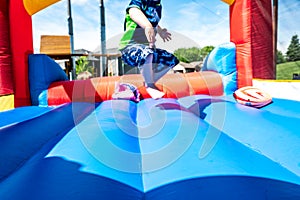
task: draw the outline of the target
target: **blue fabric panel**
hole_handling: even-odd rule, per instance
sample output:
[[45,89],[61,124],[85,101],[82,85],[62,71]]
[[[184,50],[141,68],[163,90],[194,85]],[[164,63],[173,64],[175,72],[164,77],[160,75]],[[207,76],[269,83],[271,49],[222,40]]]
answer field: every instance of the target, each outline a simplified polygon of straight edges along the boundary
[[32,105],[39,105],[39,99],[43,102],[45,102],[45,99],[41,100],[40,98],[45,98],[45,96],[41,96],[39,95],[43,92],[41,91],[47,90],[49,86],[52,82],[68,80],[68,78],[65,73],[59,65],[52,59],[46,55],[42,54],[31,54],[33,55],[29,55],[29,77],[30,93],[31,97]]
[[[293,111],[287,116],[277,114],[282,101],[274,100],[272,106],[276,111],[266,107],[259,109],[243,106],[236,103],[232,97],[212,97],[204,95],[197,95],[178,99],[147,99],[137,103],[124,100],[114,100],[102,102],[92,113],[86,111],[78,104],[72,104],[72,115],[76,116],[81,113],[90,114],[83,121],[75,120],[75,126],[66,134],[55,137],[40,148],[35,150],[35,154],[18,170],[0,182],[0,199],[43,199],[47,200],[54,199],[155,199],[242,199],[300,199],[300,181],[298,161],[299,155],[299,137],[294,126],[300,119],[294,116]],[[57,122],[56,126],[51,127],[61,126],[59,117],[46,117]],[[47,131],[40,125],[36,125],[40,130]],[[70,111],[60,110],[64,113]],[[64,117],[68,120],[66,113]]]
[[232,73],[236,71],[235,53],[235,44],[231,42],[221,44],[215,47],[206,58],[207,59],[204,63],[203,70],[208,71],[206,70],[219,72],[220,74],[227,75]]
[[[260,109],[263,110],[268,111],[278,115],[286,116],[287,117],[300,118],[300,101],[296,101],[287,99],[273,98],[273,103],[269,104],[269,105],[262,108]],[[280,121],[279,123],[281,123]]]
[[[244,144],[228,136],[227,132],[224,132],[216,127],[219,123],[210,123],[200,118],[193,112],[184,111],[183,106],[175,106],[170,103],[167,107],[163,101],[158,107],[165,110],[167,117],[169,112],[173,112],[165,122],[159,133],[146,141],[141,141],[141,146],[149,151],[143,153],[143,169],[147,169],[160,162],[161,169],[148,173],[144,173],[143,180],[146,192],[159,187],[184,180],[201,178],[212,176],[216,177],[233,176],[256,177],[290,182],[296,184],[300,184],[300,177],[296,175],[280,165],[274,160],[269,159],[255,149],[248,147]],[[176,159],[164,166],[162,162],[170,159],[171,156]],[[202,101],[199,106],[210,106],[207,101]],[[243,191],[245,196],[251,195],[244,187]],[[216,113],[222,114],[220,107],[216,107]],[[162,116],[151,120],[158,121],[162,120]],[[233,122],[227,125],[234,129]],[[166,145],[161,145],[158,141],[164,141]],[[152,152],[152,157],[149,158],[149,152]],[[208,113],[205,119],[210,117]],[[172,122],[172,118],[178,118]],[[246,186],[240,183],[240,187]],[[152,113],[154,108],[150,107]],[[263,191],[259,191],[261,196]],[[176,115],[175,110],[179,111]],[[169,125],[168,119],[171,120]],[[200,195],[196,191],[195,194]],[[220,118],[216,117],[217,121]]]
[[[39,150],[35,156],[26,163],[23,167],[1,183],[0,184],[0,196],[1,200],[22,200],[26,199],[37,200],[43,199],[44,200],[89,200],[106,199],[125,200],[142,199],[143,194],[136,189],[112,178],[98,175],[108,171],[112,174],[114,173],[121,177],[121,173],[115,170],[101,166],[101,163],[92,156],[84,147],[78,137],[77,132],[73,130],[57,144],[56,140],[51,141],[40,150]],[[138,174],[130,177],[129,181],[133,182],[140,179]],[[52,150],[49,155],[46,154]],[[79,162],[75,160],[80,158]]]
[[[0,129],[0,169],[0,181],[7,177],[25,163],[29,159],[45,144],[51,139],[68,132],[77,122],[81,120],[95,108],[93,104],[84,103],[80,104],[78,102],[78,109],[73,107],[74,104],[67,104],[53,109],[40,115],[36,115],[34,118],[30,118],[11,124]],[[22,111],[27,112],[34,111],[34,108],[27,107],[22,109]],[[9,115],[13,113],[17,113],[19,110],[13,111]],[[20,117],[15,116],[18,121]]]
[[237,88],[237,79],[236,58],[236,48],[234,43],[230,42],[219,45],[217,46],[216,46],[204,60],[202,71],[213,71],[217,72],[221,74],[223,80],[224,90],[225,95],[230,94],[232,94]]
[[[87,173],[92,173],[101,176],[116,180],[122,183],[141,190],[143,188],[141,180],[141,158],[136,121],[136,116],[137,104],[131,101],[123,100],[113,100],[102,102],[96,110],[73,130],[66,136],[72,138],[72,141],[78,141],[76,142],[68,142],[70,139],[65,139],[46,157],[61,156],[69,160],[73,161],[82,165],[81,170]],[[72,147],[76,145],[76,149]]]
[[242,176],[208,176],[197,179],[190,179],[183,181],[177,182],[157,188],[146,193],[145,198],[143,199],[152,200],[169,200],[186,199],[190,200],[199,199],[222,200],[263,200],[267,199],[278,200],[284,199],[295,200],[299,199],[300,195],[300,189],[299,185],[289,183],[275,180],[256,177]]
[[[233,139],[242,144],[265,156],[271,160],[276,162],[298,176],[300,176],[300,168],[299,164],[300,152],[300,134],[299,130],[300,118],[295,116],[291,107],[287,103],[279,99],[274,99],[274,102],[263,109],[258,109],[238,104],[224,100],[211,97],[198,96],[198,100],[193,99],[196,103],[189,108],[196,113],[200,110],[205,114],[204,120],[211,124],[219,124],[217,128]],[[291,105],[295,105],[295,102],[290,101]],[[278,108],[280,108],[281,113],[278,115]],[[295,107],[296,111],[300,109]],[[273,106],[274,111],[271,110]]]
[[[142,199],[142,193],[135,188],[142,188],[141,174],[137,172],[135,173],[130,173],[117,170],[118,167],[126,166],[126,169],[140,171],[140,153],[135,121],[136,117],[136,104],[130,101],[120,100],[115,101],[106,101],[102,103],[85,119],[75,127],[66,135],[57,142],[55,141],[37,152],[38,155],[33,158],[24,166],[0,184],[0,199],[12,198],[17,200],[26,197],[32,199],[92,199]],[[6,193],[1,191],[9,191],[13,189],[21,193]],[[122,153],[118,150],[124,151],[123,157],[115,152]],[[72,109],[79,110],[75,104]],[[114,160],[117,163],[109,163]],[[113,168],[109,164],[117,167]],[[133,158],[129,156],[134,154]]]
[[2,112],[0,112],[0,130],[4,127],[19,123],[27,120],[35,118],[48,112],[54,109],[53,107],[43,107],[33,106],[29,106],[27,107],[21,107],[6,111]]
[[47,107],[48,105],[48,90],[43,90],[40,94],[38,98],[39,106],[42,106]]
[[232,94],[238,89],[237,84],[237,71],[235,71],[230,74],[226,75],[221,75],[223,83],[224,91],[224,95],[227,95]]

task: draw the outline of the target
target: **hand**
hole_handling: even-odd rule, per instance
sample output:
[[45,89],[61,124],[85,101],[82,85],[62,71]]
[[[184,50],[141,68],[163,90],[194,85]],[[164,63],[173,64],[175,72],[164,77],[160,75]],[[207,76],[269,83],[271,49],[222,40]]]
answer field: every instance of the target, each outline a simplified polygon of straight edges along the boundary
[[162,29],[161,27],[158,31],[158,33],[163,40],[164,42],[172,40],[171,39],[171,33],[165,28]]
[[155,36],[156,35],[155,31],[153,27],[146,27],[145,30],[145,34],[149,43],[149,47],[152,48],[156,47],[155,46],[156,39]]

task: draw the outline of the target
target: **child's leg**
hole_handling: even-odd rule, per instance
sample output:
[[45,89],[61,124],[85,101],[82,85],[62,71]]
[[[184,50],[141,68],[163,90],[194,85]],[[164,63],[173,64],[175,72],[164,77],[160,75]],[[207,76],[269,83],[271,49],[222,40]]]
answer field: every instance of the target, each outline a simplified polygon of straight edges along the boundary
[[155,85],[156,80],[154,78],[154,72],[152,68],[152,64],[153,56],[151,53],[146,59],[146,61],[142,67],[141,65],[141,74],[143,75],[145,82],[146,89],[149,95],[154,99],[161,98],[164,94],[163,92],[159,91]]
[[153,55],[151,54],[149,55],[148,55],[144,64],[140,68],[141,73],[143,76],[145,81],[145,85],[146,87],[150,87],[155,88],[154,81],[154,74],[152,69],[152,65]]
[[156,82],[167,73],[170,69],[169,67],[165,66],[165,68],[158,72],[156,72],[154,73],[154,77],[153,78],[154,82]]
[[180,62],[179,61],[174,55],[170,53],[165,50],[161,49],[156,49],[155,53],[154,51],[155,56],[154,54],[155,63],[157,63],[157,65],[154,70],[154,82],[156,82],[162,77],[171,69],[176,65]]

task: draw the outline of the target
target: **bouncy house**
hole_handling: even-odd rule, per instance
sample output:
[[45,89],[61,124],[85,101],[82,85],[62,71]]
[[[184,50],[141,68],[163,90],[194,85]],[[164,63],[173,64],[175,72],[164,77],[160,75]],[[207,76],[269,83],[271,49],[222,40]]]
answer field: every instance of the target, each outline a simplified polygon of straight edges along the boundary
[[[234,96],[246,86],[251,86],[253,78],[274,78],[272,46],[271,0],[236,0],[230,2],[230,17],[231,41],[217,46],[205,59],[203,71],[184,74],[167,74],[157,82],[157,87],[166,93],[163,98],[155,100],[148,96],[143,85],[142,75],[134,74],[112,77],[100,77],[83,80],[70,81],[57,63],[44,54],[32,54],[32,45],[31,30],[23,30],[24,35],[20,34],[19,27],[12,26],[18,21],[25,28],[31,27],[30,15],[57,1],[1,1],[0,25],[1,29],[1,70],[1,88],[2,98],[13,94],[15,108],[0,113],[0,200],[43,199],[48,200],[61,199],[232,199],[300,199],[300,138],[297,126],[300,122],[298,101],[275,98],[262,106],[244,105],[238,102]],[[139,98],[134,100],[113,98],[117,84],[133,85],[139,93]],[[259,90],[248,94],[249,99],[262,94]]]
[[[10,99],[14,99],[10,104],[16,107],[31,105],[28,77],[28,55],[33,54],[32,33],[32,27],[31,16],[43,9],[60,0],[46,0],[42,1],[29,0],[17,1],[1,1],[0,36],[1,58],[0,81],[0,101],[2,102],[5,97],[14,94]],[[239,88],[245,86],[252,85],[252,78],[272,79],[275,78],[275,70],[273,65],[272,42],[272,19],[271,4],[270,0],[266,0],[262,2],[258,1],[241,1],[226,0],[227,4],[232,4],[230,7],[230,34],[231,40],[236,46],[236,54],[237,84]]]

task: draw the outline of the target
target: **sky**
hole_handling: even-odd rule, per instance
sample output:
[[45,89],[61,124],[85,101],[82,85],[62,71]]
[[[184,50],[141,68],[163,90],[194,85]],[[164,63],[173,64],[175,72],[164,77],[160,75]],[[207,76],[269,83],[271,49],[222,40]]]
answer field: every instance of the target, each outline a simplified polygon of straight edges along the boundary
[[[173,51],[178,48],[186,47],[186,48],[195,46],[201,48],[208,45],[216,46],[223,43],[229,42],[229,6],[219,0],[162,0],[163,11],[162,15],[161,26],[168,29],[172,34],[172,40],[167,43],[158,40],[158,46]],[[71,0],[74,35],[74,49],[85,49],[91,51],[95,51],[100,45],[100,17],[99,0]],[[68,35],[68,4],[67,0],[63,0],[37,13],[32,17],[33,23],[33,31],[34,47],[35,53],[38,53],[40,48],[40,39],[41,35]],[[279,0],[278,45],[279,50],[285,53],[288,46],[293,35],[298,35],[300,38],[300,14],[299,10],[300,6],[300,0]],[[123,32],[123,28],[125,9],[130,0],[104,0],[106,30],[107,48],[117,48],[118,41]]]

